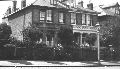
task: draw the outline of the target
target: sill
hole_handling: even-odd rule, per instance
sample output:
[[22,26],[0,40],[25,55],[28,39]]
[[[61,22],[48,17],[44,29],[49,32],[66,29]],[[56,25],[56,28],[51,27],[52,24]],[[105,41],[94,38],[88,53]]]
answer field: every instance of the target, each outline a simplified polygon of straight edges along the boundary
[[59,22],[59,24],[64,24],[66,23]]
[[76,23],[71,23],[71,25],[76,25]]
[[54,23],[52,22],[45,22],[48,23]]

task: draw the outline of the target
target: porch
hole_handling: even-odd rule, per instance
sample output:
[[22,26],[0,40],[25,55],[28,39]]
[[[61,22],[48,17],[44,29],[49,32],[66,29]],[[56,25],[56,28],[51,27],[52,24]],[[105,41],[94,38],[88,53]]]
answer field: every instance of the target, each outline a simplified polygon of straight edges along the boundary
[[99,28],[100,27],[95,26],[91,26],[81,25],[73,25],[73,33],[75,37],[75,42],[80,46],[84,46],[85,45],[90,46],[90,44],[88,44],[85,40],[87,34],[95,34],[97,37],[96,42],[95,40],[94,46],[98,46],[99,38],[98,40],[99,36],[99,30],[98,32]]

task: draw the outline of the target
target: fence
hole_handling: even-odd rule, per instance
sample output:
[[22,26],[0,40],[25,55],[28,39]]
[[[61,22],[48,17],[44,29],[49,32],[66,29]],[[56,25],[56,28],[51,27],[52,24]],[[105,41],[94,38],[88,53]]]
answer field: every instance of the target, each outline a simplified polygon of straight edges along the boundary
[[71,48],[62,50],[58,51],[60,50],[55,50],[52,48],[16,48],[16,53],[15,51],[15,47],[2,47],[4,48],[0,48],[0,59],[3,60],[38,60],[53,61],[51,60],[60,61],[78,61],[89,60],[93,61],[91,60],[97,60],[97,52],[96,50],[86,49],[81,49],[83,48],[79,49],[77,49]]

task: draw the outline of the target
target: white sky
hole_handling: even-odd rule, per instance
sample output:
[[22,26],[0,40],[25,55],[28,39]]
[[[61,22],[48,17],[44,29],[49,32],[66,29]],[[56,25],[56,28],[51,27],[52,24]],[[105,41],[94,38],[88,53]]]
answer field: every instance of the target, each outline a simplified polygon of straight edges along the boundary
[[[0,22],[1,24],[3,15],[6,11],[9,6],[13,7],[12,6],[12,0],[7,0],[9,1],[0,1]],[[105,5],[112,4],[118,2],[119,2],[120,5],[120,0],[91,0],[92,4],[93,2],[94,8],[98,7],[98,5]],[[84,7],[86,7],[90,0],[83,0],[84,4]],[[17,0],[17,7],[20,8],[21,6],[21,0]],[[27,4],[28,5],[34,2],[36,0],[26,0]],[[75,0],[78,1],[82,1],[80,0]]]

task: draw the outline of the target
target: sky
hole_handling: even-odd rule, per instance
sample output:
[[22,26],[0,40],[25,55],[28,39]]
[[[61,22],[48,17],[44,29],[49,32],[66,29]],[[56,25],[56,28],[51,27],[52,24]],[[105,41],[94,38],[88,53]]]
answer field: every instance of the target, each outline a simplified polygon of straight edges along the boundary
[[[84,2],[84,6],[86,9],[88,2],[89,4],[89,1],[92,3],[93,3],[94,8],[96,8],[95,10],[99,11],[97,8],[99,5],[107,5],[112,4],[118,2],[120,5],[120,0],[86,0],[82,0]],[[4,0],[6,1],[2,0],[3,1],[0,0],[0,24],[2,21],[2,17],[5,15],[3,15],[7,10],[10,5],[12,8],[12,0]],[[20,8],[21,6],[21,0],[17,0],[17,8]],[[34,2],[36,0],[26,0],[27,5],[28,5]],[[81,1],[81,0],[76,0],[76,2]]]

